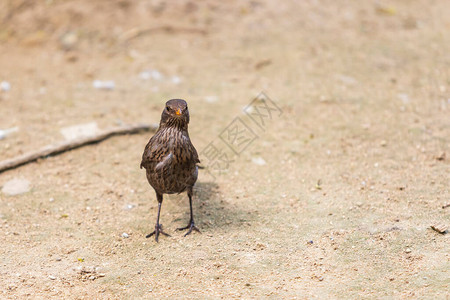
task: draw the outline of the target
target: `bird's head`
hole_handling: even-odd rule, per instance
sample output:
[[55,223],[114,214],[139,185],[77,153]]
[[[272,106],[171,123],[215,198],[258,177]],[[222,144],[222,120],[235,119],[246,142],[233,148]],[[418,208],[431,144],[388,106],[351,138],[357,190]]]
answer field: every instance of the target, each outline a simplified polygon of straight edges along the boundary
[[181,99],[172,99],[167,101],[164,109],[161,116],[161,125],[170,126],[176,126],[182,128],[186,127],[189,122],[189,113],[186,101]]

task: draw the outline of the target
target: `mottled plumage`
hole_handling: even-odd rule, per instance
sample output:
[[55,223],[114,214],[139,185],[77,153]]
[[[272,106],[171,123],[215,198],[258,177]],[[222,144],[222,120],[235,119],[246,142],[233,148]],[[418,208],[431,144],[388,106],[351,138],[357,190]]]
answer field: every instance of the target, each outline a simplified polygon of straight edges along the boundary
[[159,220],[161,206],[163,199],[163,194],[167,194],[180,193],[186,191],[189,198],[191,217],[188,226],[178,229],[181,230],[189,229],[185,235],[190,234],[194,230],[198,231],[194,224],[192,206],[192,201],[193,187],[197,179],[198,173],[198,165],[199,161],[197,152],[190,140],[188,132],[189,114],[187,103],[181,99],[173,99],[166,102],[166,106],[162,113],[159,127],[156,133],[150,140],[146,146],[142,157],[141,168],[145,168],[148,181],[154,189],[156,193],[159,206],[155,231],[146,236],[149,237],[154,234],[157,242],[160,233],[167,235],[162,230]]

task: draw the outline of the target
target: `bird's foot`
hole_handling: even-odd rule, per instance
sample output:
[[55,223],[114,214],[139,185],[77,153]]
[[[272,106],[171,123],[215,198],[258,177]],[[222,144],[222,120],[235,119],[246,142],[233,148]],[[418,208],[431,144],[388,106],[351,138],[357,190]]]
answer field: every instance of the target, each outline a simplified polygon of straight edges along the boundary
[[198,232],[201,233],[200,231],[195,225],[194,221],[191,220],[189,224],[186,227],[178,228],[177,227],[177,231],[187,230],[188,228],[188,232],[183,236],[186,236],[190,234],[193,230]]
[[157,243],[158,242],[159,234],[163,234],[163,235],[171,237],[170,236],[170,235],[166,233],[162,230],[162,225],[160,224],[156,224],[155,226],[155,230],[151,233],[146,236],[146,238],[148,238],[154,235],[155,235],[155,239]]

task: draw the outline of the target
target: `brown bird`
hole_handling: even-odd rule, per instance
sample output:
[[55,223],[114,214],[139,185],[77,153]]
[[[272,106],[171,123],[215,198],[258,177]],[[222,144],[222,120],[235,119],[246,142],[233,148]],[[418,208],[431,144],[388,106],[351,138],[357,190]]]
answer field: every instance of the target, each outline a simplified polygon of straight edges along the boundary
[[162,113],[158,130],[145,147],[140,167],[146,169],[146,175],[149,183],[155,190],[158,203],[158,210],[156,223],[154,231],[146,236],[146,239],[154,235],[157,242],[160,233],[167,236],[171,236],[162,230],[162,226],[159,222],[161,206],[163,201],[163,194],[169,194],[180,193],[186,191],[189,198],[190,212],[190,223],[185,227],[179,228],[176,230],[189,230],[184,236],[188,235],[194,230],[200,232],[194,222],[192,204],[193,187],[198,177],[198,165],[199,161],[197,152],[190,140],[188,132],[189,113],[186,101],[179,99],[173,99],[166,102],[166,105]]

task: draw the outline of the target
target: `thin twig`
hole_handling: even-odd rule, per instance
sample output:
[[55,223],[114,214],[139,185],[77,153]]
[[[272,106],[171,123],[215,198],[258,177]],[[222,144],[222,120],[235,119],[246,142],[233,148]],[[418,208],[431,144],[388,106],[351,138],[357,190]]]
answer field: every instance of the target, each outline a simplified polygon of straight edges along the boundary
[[161,26],[146,28],[134,28],[124,33],[119,37],[119,41],[124,42],[128,42],[131,40],[141,36],[159,32],[169,33],[173,34],[178,33],[187,33],[205,35],[209,33],[203,28],[189,27],[178,27],[170,25],[163,25]]
[[134,125],[128,125],[112,128],[95,135],[62,142],[57,144],[45,146],[37,151],[29,152],[13,158],[5,160],[0,162],[0,173],[34,161],[40,158],[44,158],[49,156],[58,154],[77,148],[90,144],[99,142],[116,135],[131,134],[143,131],[156,131],[159,125],[155,124],[136,124]]

